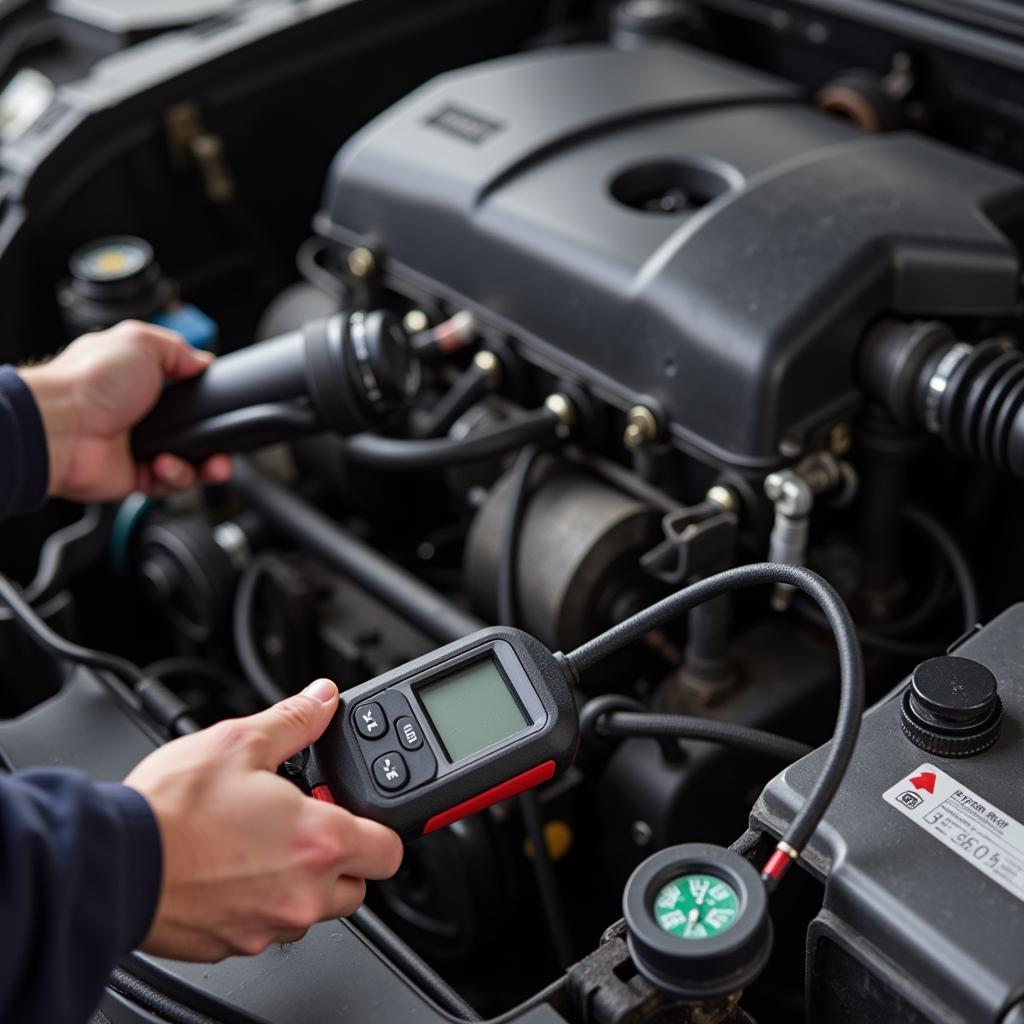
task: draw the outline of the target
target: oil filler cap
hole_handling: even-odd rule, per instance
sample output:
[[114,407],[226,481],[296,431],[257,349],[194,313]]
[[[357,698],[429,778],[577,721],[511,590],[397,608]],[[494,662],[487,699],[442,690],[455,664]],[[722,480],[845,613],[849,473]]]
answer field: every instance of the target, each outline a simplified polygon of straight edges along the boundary
[[630,954],[639,972],[658,988],[690,1002],[712,1001],[740,992],[762,972],[772,948],[772,930],[766,889],[756,869],[735,851],[708,844],[685,844],[661,851],[643,862],[634,872],[624,889],[623,908]]
[[944,757],[964,757],[979,753],[991,747],[999,736],[1002,718],[1002,703],[997,692],[997,681],[990,670],[978,662],[961,657],[943,656],[925,661],[916,667],[902,699],[901,723],[904,734],[916,745],[931,754]]

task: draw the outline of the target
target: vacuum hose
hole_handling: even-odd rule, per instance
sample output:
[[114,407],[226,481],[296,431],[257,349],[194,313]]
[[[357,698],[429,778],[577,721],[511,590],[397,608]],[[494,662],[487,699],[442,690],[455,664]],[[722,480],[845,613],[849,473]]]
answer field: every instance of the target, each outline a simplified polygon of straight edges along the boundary
[[348,435],[368,430],[413,399],[419,390],[420,367],[400,320],[391,312],[380,311],[341,313],[307,323],[302,328],[233,352],[216,360],[200,378],[169,385],[154,410],[139,424],[133,435],[133,453],[145,462],[166,451],[194,462],[220,451],[242,451],[324,430]]
[[858,367],[861,386],[901,424],[921,427],[940,437],[953,452],[989,465],[1018,477],[1024,476],[1024,354],[996,338],[973,345],[958,340],[947,326],[938,322],[905,323],[887,319],[876,326],[864,341]]

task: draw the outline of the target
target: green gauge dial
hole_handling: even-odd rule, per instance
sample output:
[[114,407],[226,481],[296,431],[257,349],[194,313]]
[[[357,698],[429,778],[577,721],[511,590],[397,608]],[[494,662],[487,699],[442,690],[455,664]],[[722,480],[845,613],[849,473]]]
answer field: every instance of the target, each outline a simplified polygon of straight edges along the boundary
[[720,878],[705,874],[685,874],[671,880],[661,888],[654,899],[653,910],[655,920],[664,931],[684,939],[697,940],[713,937],[729,929],[737,920],[739,913],[739,898],[734,888]]

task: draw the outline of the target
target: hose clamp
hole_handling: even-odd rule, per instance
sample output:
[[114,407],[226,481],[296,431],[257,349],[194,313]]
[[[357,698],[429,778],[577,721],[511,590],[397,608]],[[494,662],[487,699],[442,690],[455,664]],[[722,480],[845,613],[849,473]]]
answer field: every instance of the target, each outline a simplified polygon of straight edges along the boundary
[[941,432],[941,412],[942,402],[950,381],[958,366],[973,350],[972,346],[964,342],[957,342],[950,347],[937,364],[928,383],[924,399],[924,421],[926,429],[935,435]]
[[352,313],[349,322],[349,337],[352,352],[356,360],[358,373],[364,396],[371,408],[377,408],[384,398],[379,382],[370,362],[370,354],[366,331],[365,316],[362,311]]

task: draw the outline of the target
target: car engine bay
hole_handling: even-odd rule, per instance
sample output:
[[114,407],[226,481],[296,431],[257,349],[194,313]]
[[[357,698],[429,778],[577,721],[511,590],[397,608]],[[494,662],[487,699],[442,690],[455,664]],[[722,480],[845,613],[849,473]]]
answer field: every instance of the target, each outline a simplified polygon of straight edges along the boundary
[[0,766],[70,765],[112,781],[184,727],[252,713],[324,675],[348,691],[491,627],[520,631],[568,671],[580,724],[572,767],[411,841],[398,876],[371,886],[366,908],[256,957],[196,966],[134,953],[111,978],[98,1020],[263,1022],[493,1020],[530,1024],[1021,1023],[1024,986],[1023,604],[1024,369],[1021,248],[1024,243],[1024,12],[1011,3],[865,0],[553,0],[55,1],[0,4],[0,311],[5,363],[44,359],[78,336],[132,318],[166,325],[219,357],[198,381],[172,385],[133,436],[136,456],[235,454],[231,481],[159,501],[137,494],[114,506],[59,503],[2,525],[0,569],[42,625],[76,648],[57,656],[0,603]]

